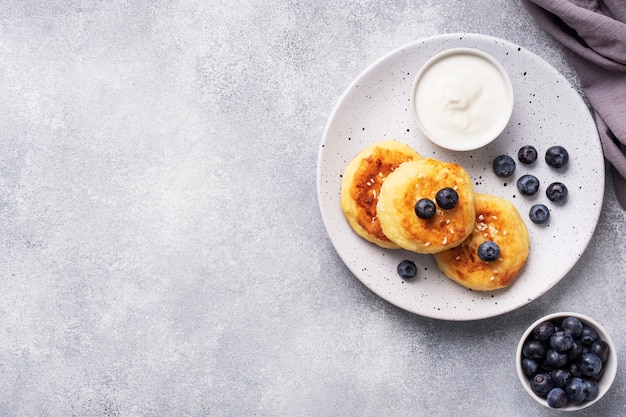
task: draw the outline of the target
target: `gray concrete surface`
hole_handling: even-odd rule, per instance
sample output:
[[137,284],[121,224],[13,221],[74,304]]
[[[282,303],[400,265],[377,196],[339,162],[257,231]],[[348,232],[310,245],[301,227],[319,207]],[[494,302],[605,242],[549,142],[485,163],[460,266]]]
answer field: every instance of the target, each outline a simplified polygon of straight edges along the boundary
[[524,327],[545,313],[574,309],[600,320],[611,332],[620,350],[618,376],[611,392],[593,408],[595,415],[626,416],[625,388],[624,279],[626,267],[626,223],[608,176],[601,218],[588,249],[570,273],[548,293],[521,309],[490,319],[467,322],[438,321],[404,312],[374,295],[351,274],[334,251],[323,226],[316,196],[316,162],[324,125],[341,92],[371,62],[395,48],[419,38],[447,32],[475,32],[500,37],[523,46],[547,60],[578,88],[577,80],[554,42],[533,23],[517,0],[448,1],[214,1],[5,1],[0,3],[0,416],[530,416],[557,415],[538,406],[521,388],[514,369],[513,354]]

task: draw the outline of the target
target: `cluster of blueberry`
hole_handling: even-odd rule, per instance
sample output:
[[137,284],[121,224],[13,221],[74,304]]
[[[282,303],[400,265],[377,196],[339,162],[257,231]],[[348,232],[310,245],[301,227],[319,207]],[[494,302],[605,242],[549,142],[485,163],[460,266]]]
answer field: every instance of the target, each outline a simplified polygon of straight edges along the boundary
[[[438,191],[435,199],[438,206],[443,209],[448,210],[454,208],[458,202],[458,193],[453,188],[447,187]],[[431,219],[436,213],[436,209],[435,202],[427,198],[422,198],[416,202],[414,209],[417,216],[422,219]]]
[[[545,154],[545,162],[550,166],[557,169],[566,166],[569,160],[569,155],[567,150],[561,146],[556,145],[548,148]],[[500,155],[494,159],[492,166],[495,174],[500,177],[510,177],[514,172],[516,167],[516,163],[514,159],[508,155]],[[540,183],[539,179],[535,176],[531,174],[525,174],[520,177],[517,182],[517,189],[522,195],[531,196],[537,193],[539,189]],[[568,191],[566,185],[560,182],[552,182],[546,189],[546,195],[549,200],[553,202],[563,202],[567,199]],[[545,204],[538,203],[533,205],[529,212],[529,216],[532,221],[537,224],[543,224],[549,219],[550,211]],[[518,150],[518,160],[525,165],[533,164],[537,160],[538,154],[536,148],[531,145],[525,145]]]
[[530,382],[530,388],[537,395],[546,399],[549,406],[553,408],[561,408],[569,404],[579,404],[585,401],[594,400],[598,394],[598,383],[604,374],[605,364],[608,359],[610,349],[608,343],[600,338],[597,331],[591,326],[584,324],[576,317],[568,316],[560,322],[551,320],[545,321],[537,325],[522,346],[522,370]]

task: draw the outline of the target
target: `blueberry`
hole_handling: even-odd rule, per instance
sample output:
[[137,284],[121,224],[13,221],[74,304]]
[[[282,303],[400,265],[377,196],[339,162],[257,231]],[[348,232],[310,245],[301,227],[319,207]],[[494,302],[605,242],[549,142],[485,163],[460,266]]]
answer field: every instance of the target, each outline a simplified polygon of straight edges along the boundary
[[552,371],[551,375],[553,384],[555,387],[559,387],[564,388],[569,381],[572,377],[572,376],[568,370],[564,369],[557,369],[553,371]]
[[508,177],[512,175],[516,168],[516,164],[514,160],[508,155],[500,155],[494,159],[492,164],[494,173],[499,177]]
[[537,158],[538,153],[535,147],[531,145],[525,145],[520,148],[518,152],[518,160],[525,164],[531,164],[535,162]]
[[492,262],[497,260],[500,256],[500,249],[498,245],[494,242],[489,239],[481,244],[478,248],[478,255],[480,259],[486,262]]
[[599,373],[596,374],[589,378],[590,379],[597,381],[600,381],[602,378],[605,372],[606,367],[604,366],[603,366]]
[[433,217],[436,213],[436,207],[434,201],[424,198],[417,201],[415,205],[415,212],[418,217],[422,219],[429,219]]
[[591,401],[598,397],[599,389],[598,382],[594,380],[586,379],[584,380],[583,380],[585,387],[585,391],[586,395],[585,400],[587,401]]
[[564,331],[558,331],[551,335],[549,343],[551,348],[559,352],[563,352],[568,350],[572,348],[573,343],[573,339],[571,335]]
[[533,330],[533,335],[537,340],[544,341],[549,339],[553,332],[554,332],[555,328],[554,324],[550,321],[545,321],[538,324]]
[[545,364],[552,369],[562,367],[566,365],[568,361],[566,353],[559,352],[553,349],[549,349],[546,353],[545,360]]
[[545,159],[546,163],[552,167],[556,168],[560,168],[566,165],[569,160],[569,156],[567,151],[564,147],[556,145],[558,146],[552,146],[548,148],[545,155]]
[[457,192],[453,188],[447,187],[438,191],[436,195],[436,201],[439,206],[443,209],[452,209],[457,205],[459,197]]
[[570,362],[567,368],[572,377],[582,377],[582,373],[576,362]]
[[568,402],[568,398],[566,392],[560,387],[556,387],[548,392],[547,397],[547,401],[548,405],[552,408],[562,408],[566,406]]
[[522,347],[522,353],[525,358],[534,359],[540,359],[544,357],[546,352],[545,346],[539,341],[530,339],[526,341]]
[[590,377],[596,375],[601,371],[602,367],[602,362],[600,358],[596,355],[592,353],[583,353],[578,360],[577,364],[582,374]]
[[417,273],[417,268],[414,262],[407,260],[402,260],[397,267],[397,272],[401,278],[406,279],[410,279],[415,277]]
[[524,373],[527,377],[531,377],[532,376],[537,372],[539,367],[538,363],[534,360],[528,358],[524,358],[522,361],[522,369]]
[[607,342],[603,340],[596,340],[590,347],[589,352],[595,354],[600,358],[602,362],[606,362],[608,359],[610,351],[610,348]]
[[537,177],[527,174],[520,177],[517,182],[517,187],[521,194],[526,195],[534,195],[538,191],[540,183]]
[[599,335],[598,334],[594,328],[589,326],[583,326],[583,330],[580,339],[582,343],[584,346],[588,346],[592,345],[595,341],[599,339]]
[[548,208],[543,204],[535,204],[530,208],[529,215],[530,220],[534,223],[541,224],[546,223],[550,216],[550,212]]
[[573,342],[572,346],[567,352],[568,360],[571,361],[576,361],[581,354],[583,353],[584,347],[579,339],[575,339]]
[[545,396],[553,387],[551,376],[547,373],[539,373],[534,376],[530,383],[531,390],[536,394],[540,396]]
[[580,320],[573,316],[569,316],[564,319],[561,324],[561,328],[571,334],[573,338],[577,338],[581,336],[583,329],[583,325]]
[[577,377],[573,377],[566,385],[565,390],[569,401],[575,404],[578,404],[584,401],[586,396],[586,388],[583,379]]
[[546,189],[546,195],[549,200],[554,202],[558,202],[565,201],[567,197],[568,193],[568,189],[565,184],[558,182],[554,182],[549,185]]

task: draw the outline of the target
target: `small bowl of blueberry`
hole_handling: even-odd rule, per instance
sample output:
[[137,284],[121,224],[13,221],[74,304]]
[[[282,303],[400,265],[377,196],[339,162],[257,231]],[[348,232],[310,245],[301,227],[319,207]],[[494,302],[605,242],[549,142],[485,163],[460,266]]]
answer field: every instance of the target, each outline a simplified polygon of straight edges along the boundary
[[516,367],[519,378],[525,390],[539,403],[547,407],[567,411],[579,410],[594,404],[607,393],[615,378],[617,369],[617,357],[614,343],[605,329],[597,322],[581,313],[561,312],[548,315],[534,322],[524,333],[518,345],[516,356]]

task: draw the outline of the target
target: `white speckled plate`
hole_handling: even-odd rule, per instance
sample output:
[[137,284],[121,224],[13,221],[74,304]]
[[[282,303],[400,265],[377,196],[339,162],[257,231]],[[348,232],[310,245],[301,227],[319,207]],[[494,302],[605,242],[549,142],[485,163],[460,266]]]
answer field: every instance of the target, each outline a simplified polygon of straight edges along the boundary
[[[324,132],[319,155],[317,183],[320,208],[328,234],[340,257],[360,281],[385,300],[401,308],[420,315],[444,320],[474,320],[495,316],[523,306],[548,291],[568,273],[582,255],[595,229],[601,208],[604,189],[604,160],[595,125],[588,109],[580,96],[570,83],[550,65],[536,55],[505,40],[474,34],[446,34],[417,41],[391,52],[366,69],[346,90],[333,110]],[[407,251],[382,249],[358,237],[345,220],[339,204],[341,177],[348,162],[367,145],[384,139],[394,139],[409,144],[424,156],[462,164],[473,178],[475,191],[500,196],[514,203],[527,223],[531,239],[531,249],[528,261],[511,288],[492,292],[471,291],[453,282],[440,272],[431,256],[415,254]],[[423,136],[413,121],[410,109],[410,95],[413,79],[426,59],[444,50],[456,47],[470,47],[480,49],[494,56],[507,70],[513,84],[516,104],[510,122],[500,137],[487,146],[476,151],[456,152],[437,147]],[[526,144],[534,145],[539,151],[538,162],[528,167],[518,162],[514,176],[506,179],[496,177],[491,168],[492,159],[505,152],[517,160],[517,149]],[[546,148],[557,144],[567,147],[571,159],[566,169],[558,170],[548,167],[543,158]],[[520,195],[516,187],[517,177],[529,172],[541,179],[541,189],[533,198]],[[569,198],[565,204],[559,205],[550,202],[545,195],[546,185],[559,180],[569,187]],[[540,202],[552,209],[548,225],[538,226],[529,221],[528,212],[531,205]],[[403,259],[413,260],[418,266],[418,278],[405,282],[397,275],[396,266]]]

